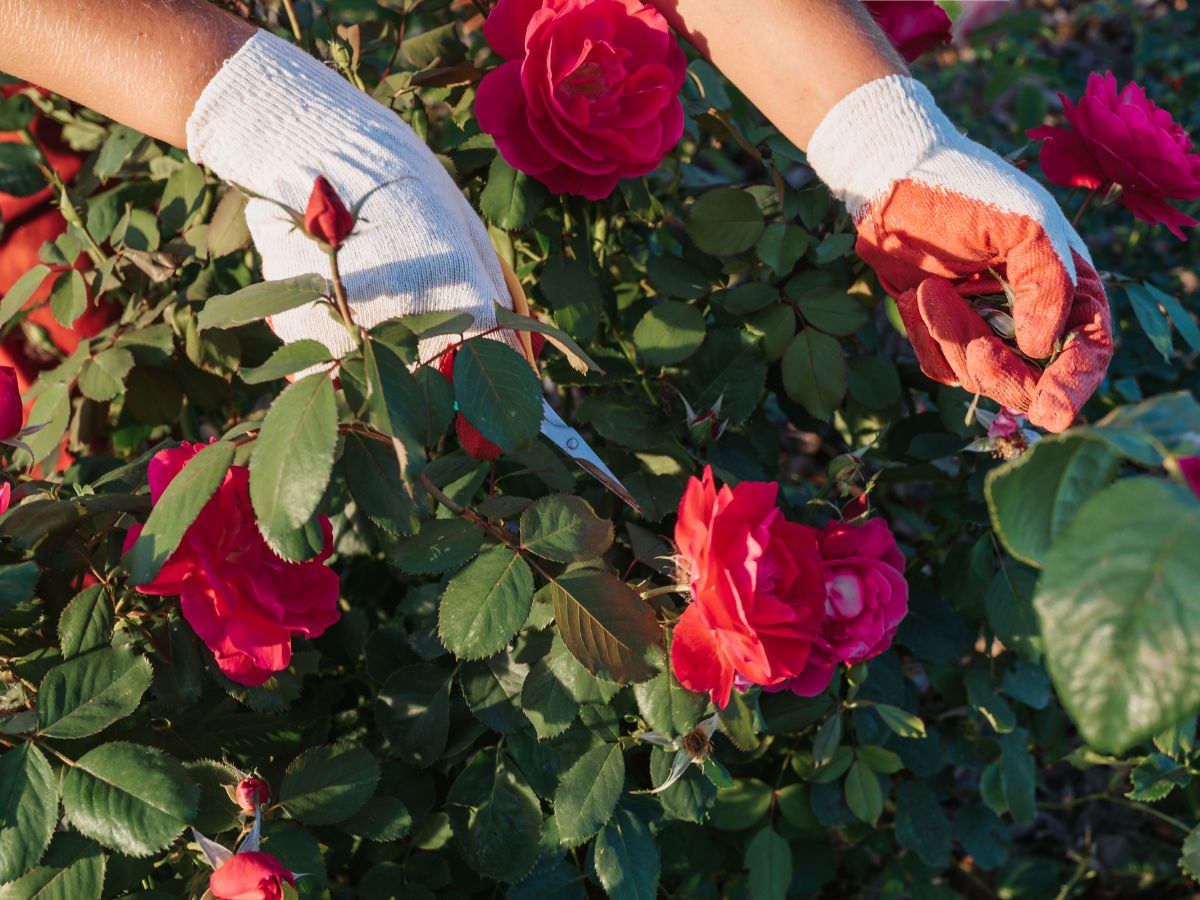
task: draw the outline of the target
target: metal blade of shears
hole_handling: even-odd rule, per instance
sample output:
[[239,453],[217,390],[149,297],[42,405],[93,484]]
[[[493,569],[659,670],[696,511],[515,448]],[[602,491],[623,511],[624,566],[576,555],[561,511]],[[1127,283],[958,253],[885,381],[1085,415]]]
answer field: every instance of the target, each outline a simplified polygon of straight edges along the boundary
[[543,400],[543,416],[540,427],[541,433],[581,467],[602,483],[608,489],[641,516],[642,511],[636,500],[608,467],[590,447],[580,434],[563,420],[544,397]]

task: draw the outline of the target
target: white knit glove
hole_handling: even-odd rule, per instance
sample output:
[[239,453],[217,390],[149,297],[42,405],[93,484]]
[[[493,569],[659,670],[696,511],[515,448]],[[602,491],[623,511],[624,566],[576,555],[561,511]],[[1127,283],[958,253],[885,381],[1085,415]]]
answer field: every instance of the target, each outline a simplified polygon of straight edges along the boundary
[[[324,175],[348,207],[377,187],[360,211],[359,226],[339,251],[339,266],[356,322],[368,328],[398,315],[454,310],[472,314],[476,324],[467,336],[495,326],[493,300],[512,308],[501,267],[482,222],[438,160],[400,117],[291,44],[260,30],[233,55],[204,89],[186,125],[191,160],[209,167],[221,178],[303,212],[317,175]],[[316,242],[297,230],[284,211],[268,200],[250,199],[246,209],[247,224],[263,260],[263,277],[272,280],[312,273],[329,276],[329,261]],[[304,338],[320,340],[337,356],[354,348],[349,334],[316,302],[273,317],[271,326],[286,343]],[[447,336],[422,344],[422,359],[427,359],[457,337]]]
[[[1067,428],[1102,378],[1112,353],[1111,326],[1105,293],[1085,245],[1048,192],[998,155],[962,135],[939,109],[928,90],[914,79],[896,75],[875,80],[853,91],[830,110],[811,138],[807,158],[818,176],[845,202],[858,228],[857,252],[876,272],[883,287],[894,296],[924,372],[933,379],[986,394],[1052,431]],[[974,311],[967,298],[1002,291],[992,272],[1009,282],[1015,294],[1010,311],[1019,355]],[[1061,348],[1045,370],[1029,361],[1049,358]]]

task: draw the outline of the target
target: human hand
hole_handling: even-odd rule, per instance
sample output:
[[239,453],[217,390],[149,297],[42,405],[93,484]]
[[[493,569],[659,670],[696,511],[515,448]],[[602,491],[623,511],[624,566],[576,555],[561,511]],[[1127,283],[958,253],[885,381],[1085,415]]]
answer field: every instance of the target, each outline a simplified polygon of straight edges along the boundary
[[[1108,302],[1085,245],[1047,191],[997,155],[962,136],[938,108],[926,88],[908,77],[890,76],[866,84],[835,105],[813,135],[807,155],[816,172],[847,205],[858,227],[857,252],[876,272],[883,287],[894,296],[923,371],[932,379],[987,395],[1050,431],[1064,431],[1101,381],[1113,352]],[[1002,289],[997,276],[1013,286],[1012,314],[1016,349],[1007,344],[970,305],[968,298]]]
[[[439,161],[401,118],[289,43],[260,30],[248,40],[205,87],[186,125],[191,158],[210,167],[217,175],[267,199],[251,199],[246,206],[246,221],[263,261],[263,276],[272,280],[310,273],[330,275],[328,255],[296,226],[283,207],[304,210],[316,176],[323,175],[348,205],[371,193],[361,210],[357,229],[338,251],[339,268],[356,323],[368,328],[395,316],[436,311],[468,312],[476,320],[467,337],[495,328],[494,300],[511,309],[512,304],[502,269],[482,222]],[[304,338],[320,340],[337,356],[353,350],[353,338],[316,302],[273,317],[270,325],[286,343]],[[448,334],[422,343],[422,359],[427,361],[460,336]]]

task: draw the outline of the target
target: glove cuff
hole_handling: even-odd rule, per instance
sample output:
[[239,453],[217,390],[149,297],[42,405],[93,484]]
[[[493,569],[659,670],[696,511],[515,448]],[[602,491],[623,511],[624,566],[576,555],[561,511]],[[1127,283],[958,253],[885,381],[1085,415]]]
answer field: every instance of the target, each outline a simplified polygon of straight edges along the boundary
[[900,75],[890,75],[865,84],[850,93],[829,110],[810,140],[807,157],[816,174],[845,205],[857,222],[870,202],[884,196],[895,182],[911,176],[914,170],[938,148],[964,140],[949,119],[941,112],[928,89],[915,79]]

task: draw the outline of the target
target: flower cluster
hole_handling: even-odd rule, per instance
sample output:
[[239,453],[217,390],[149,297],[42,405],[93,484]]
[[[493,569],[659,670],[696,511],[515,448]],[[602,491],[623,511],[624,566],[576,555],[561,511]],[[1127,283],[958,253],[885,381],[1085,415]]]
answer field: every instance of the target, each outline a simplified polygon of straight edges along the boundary
[[[137,588],[144,594],[179,595],[183,617],[212,651],[222,672],[233,681],[250,686],[260,685],[290,664],[292,635],[314,638],[338,620],[339,577],[324,564],[332,551],[332,529],[327,517],[318,517],[324,545],[317,557],[300,563],[283,560],[268,545],[258,529],[249,495],[249,468],[237,465],[230,467],[218,489],[188,529],[177,550],[168,559],[154,580]],[[157,502],[169,484],[204,445],[186,443],[177,448],[159,451],[150,462],[148,478],[152,502]],[[130,528],[124,547],[129,550],[143,529],[140,525]]]
[[692,600],[675,627],[671,650],[672,666],[681,685],[706,694],[724,708],[734,685],[752,684],[812,696],[826,689],[838,664],[854,665],[887,650],[907,609],[907,585],[903,577],[904,560],[887,525],[880,519],[857,525],[834,521],[819,530],[787,521],[776,505],[778,484],[752,481],[717,490],[711,468],[706,468],[701,479],[691,478],[681,502],[675,534],[681,568],[689,584]]

